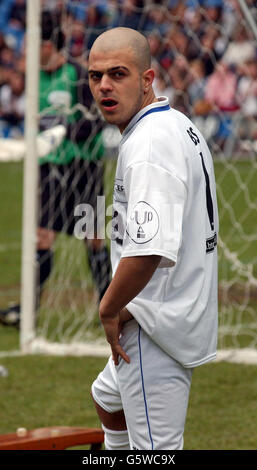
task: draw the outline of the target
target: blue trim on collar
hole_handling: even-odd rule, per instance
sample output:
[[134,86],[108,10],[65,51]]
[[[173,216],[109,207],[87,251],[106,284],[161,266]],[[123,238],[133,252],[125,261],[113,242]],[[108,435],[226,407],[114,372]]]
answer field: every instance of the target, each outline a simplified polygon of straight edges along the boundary
[[154,113],[164,111],[170,110],[170,106],[168,105],[164,105],[166,106],[161,106],[153,108],[152,108],[142,115],[137,121],[137,123],[146,116],[152,113]]

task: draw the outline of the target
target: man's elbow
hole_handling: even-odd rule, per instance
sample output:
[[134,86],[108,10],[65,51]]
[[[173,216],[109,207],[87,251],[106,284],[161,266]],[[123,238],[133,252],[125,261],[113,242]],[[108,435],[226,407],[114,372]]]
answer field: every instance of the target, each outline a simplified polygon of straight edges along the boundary
[[112,307],[107,297],[104,296],[101,301],[99,307],[99,314],[100,320],[101,322],[108,318],[112,317],[113,315],[113,309],[110,307]]

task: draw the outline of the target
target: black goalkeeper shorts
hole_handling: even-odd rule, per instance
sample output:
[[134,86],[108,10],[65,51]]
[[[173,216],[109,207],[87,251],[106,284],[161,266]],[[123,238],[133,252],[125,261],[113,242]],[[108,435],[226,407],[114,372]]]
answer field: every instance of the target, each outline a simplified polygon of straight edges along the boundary
[[39,217],[38,226],[44,228],[73,235],[74,230],[74,226],[79,217],[74,216],[75,207],[80,204],[86,203],[91,205],[96,213],[97,196],[103,196],[103,175],[104,173],[102,161],[88,161],[80,159],[74,159],[71,163],[64,165],[59,165],[47,163],[40,166],[39,208]]

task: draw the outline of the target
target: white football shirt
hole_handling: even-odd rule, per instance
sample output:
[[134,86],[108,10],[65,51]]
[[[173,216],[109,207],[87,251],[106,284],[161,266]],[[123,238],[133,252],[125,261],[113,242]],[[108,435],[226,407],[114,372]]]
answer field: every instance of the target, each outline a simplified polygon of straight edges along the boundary
[[146,287],[127,305],[128,309],[147,334],[168,354],[185,367],[193,367],[209,361],[216,356],[218,315],[217,300],[217,251],[218,217],[215,182],[212,158],[204,138],[194,125],[186,116],[170,107],[167,98],[161,96],[158,101],[146,107],[133,117],[123,134],[120,144],[114,188],[111,253],[112,265],[114,275],[121,257],[161,255],[160,264]]

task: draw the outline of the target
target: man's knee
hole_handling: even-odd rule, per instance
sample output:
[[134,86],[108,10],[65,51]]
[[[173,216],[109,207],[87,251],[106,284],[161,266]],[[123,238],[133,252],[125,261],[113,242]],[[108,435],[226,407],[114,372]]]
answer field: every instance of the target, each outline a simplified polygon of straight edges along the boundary
[[105,450],[126,450],[130,449],[129,437],[128,433],[124,414],[123,410],[116,411],[112,413],[108,412],[101,407],[95,400],[91,392],[92,397],[96,408],[97,413],[102,424],[102,428],[104,432],[104,440]]
[[108,412],[101,407],[96,401],[93,396],[92,391],[91,394],[97,413],[99,418],[101,422],[106,428],[118,431],[122,431],[127,429],[127,427],[124,412],[123,410],[116,411],[112,413]]

